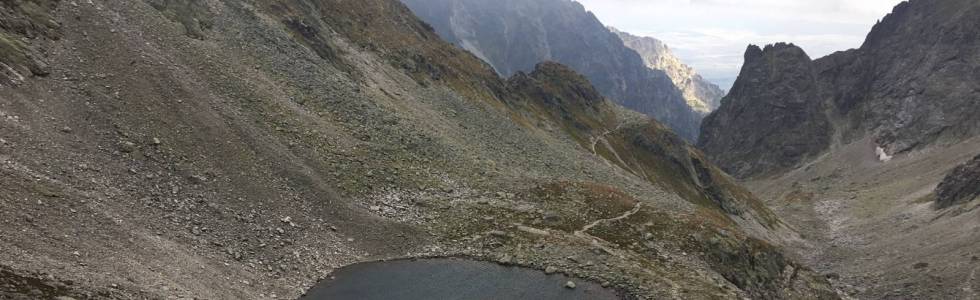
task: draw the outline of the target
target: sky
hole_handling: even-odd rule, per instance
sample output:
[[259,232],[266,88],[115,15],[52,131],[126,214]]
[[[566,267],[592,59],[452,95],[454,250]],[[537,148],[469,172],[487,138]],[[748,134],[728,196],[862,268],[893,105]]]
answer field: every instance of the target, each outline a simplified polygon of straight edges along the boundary
[[636,35],[655,37],[665,42],[681,60],[695,68],[702,76],[727,90],[735,80],[741,67],[743,54],[748,44],[764,45],[779,42],[791,42],[800,46],[814,59],[839,51],[859,47],[872,26],[902,0],[577,0],[596,15],[604,24]]

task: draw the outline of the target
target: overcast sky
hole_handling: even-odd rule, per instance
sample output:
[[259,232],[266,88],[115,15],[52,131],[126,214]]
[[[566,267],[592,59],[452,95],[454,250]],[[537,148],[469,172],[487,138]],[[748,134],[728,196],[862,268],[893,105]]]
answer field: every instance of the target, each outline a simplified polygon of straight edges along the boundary
[[792,42],[802,47],[813,59],[838,51],[859,47],[875,22],[887,14],[900,0],[577,0],[589,10],[595,13],[603,23],[637,35],[655,37],[666,42],[681,59],[696,69],[706,78],[715,82],[727,90],[738,74],[745,48],[748,44],[763,45],[776,42]]

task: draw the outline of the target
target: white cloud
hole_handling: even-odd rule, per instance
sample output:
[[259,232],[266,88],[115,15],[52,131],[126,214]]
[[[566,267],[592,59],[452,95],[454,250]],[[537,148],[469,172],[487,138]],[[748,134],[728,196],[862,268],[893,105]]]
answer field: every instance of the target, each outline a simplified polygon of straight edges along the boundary
[[749,44],[765,44],[779,42],[792,42],[799,45],[815,58],[837,51],[858,47],[874,23],[890,11],[901,0],[650,0],[578,0],[588,9],[594,12],[604,23],[634,34],[652,36],[665,41],[683,60],[697,69],[707,78],[713,79],[726,88],[738,73],[745,47]]

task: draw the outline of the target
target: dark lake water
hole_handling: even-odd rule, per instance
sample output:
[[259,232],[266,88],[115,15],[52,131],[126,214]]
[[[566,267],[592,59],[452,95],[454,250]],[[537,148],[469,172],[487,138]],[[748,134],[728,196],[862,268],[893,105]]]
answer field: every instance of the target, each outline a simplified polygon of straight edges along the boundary
[[[493,299],[575,300],[579,299],[602,300],[620,299],[616,291],[603,288],[597,284],[557,274],[548,275],[541,271],[524,268],[503,266],[493,263],[459,259],[445,258],[361,263],[339,269],[332,274],[335,279],[326,279],[310,290],[301,300],[342,299],[373,300],[431,300],[454,299],[466,300]],[[566,281],[573,281],[576,286],[573,290],[565,287]]]

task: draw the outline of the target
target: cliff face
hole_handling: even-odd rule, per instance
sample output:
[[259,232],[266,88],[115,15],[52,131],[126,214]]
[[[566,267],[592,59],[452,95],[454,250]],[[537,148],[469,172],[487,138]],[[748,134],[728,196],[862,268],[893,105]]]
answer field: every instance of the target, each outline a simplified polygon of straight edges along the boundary
[[665,72],[648,68],[641,57],[618,38],[577,2],[564,0],[527,1],[521,0],[487,1],[483,0],[404,0],[414,13],[434,27],[441,37],[473,53],[490,64],[502,76],[510,76],[520,71],[531,71],[536,64],[549,60],[565,64],[588,78],[603,95],[624,106],[650,116],[666,124],[688,140],[696,139],[701,115],[689,106],[682,92]]
[[649,68],[664,71],[681,91],[689,106],[699,113],[707,114],[719,107],[721,99],[726,93],[716,85],[706,80],[692,68],[679,60],[665,43],[657,39],[649,37],[639,37],[611,28],[609,29],[615,33],[622,39],[625,45],[638,53]]
[[[980,2],[965,0],[944,1],[915,0],[901,4],[873,28],[862,48],[837,53],[812,61],[808,59],[784,60],[770,54],[769,71],[760,71],[758,64],[747,63],[731,93],[723,100],[721,108],[710,116],[702,127],[701,145],[709,155],[728,170],[741,177],[764,175],[796,166],[833,147],[827,137],[840,137],[835,143],[844,144],[868,137],[888,156],[930,146],[957,142],[980,133],[980,116],[974,113],[980,108],[980,40]],[[748,141],[737,138],[773,131],[794,134],[807,134],[807,138],[783,134],[758,135]],[[782,153],[763,158],[761,152]],[[749,54],[757,51],[750,47]],[[793,79],[788,81],[773,78]]]
[[742,177],[790,168],[799,162],[813,157],[826,149],[830,142],[830,124],[820,98],[820,88],[816,80],[816,75],[810,59],[803,50],[791,44],[775,44],[762,49],[751,45],[745,53],[745,62],[740,76],[725,99],[721,110],[708,116],[704,121],[700,147],[732,175]]

